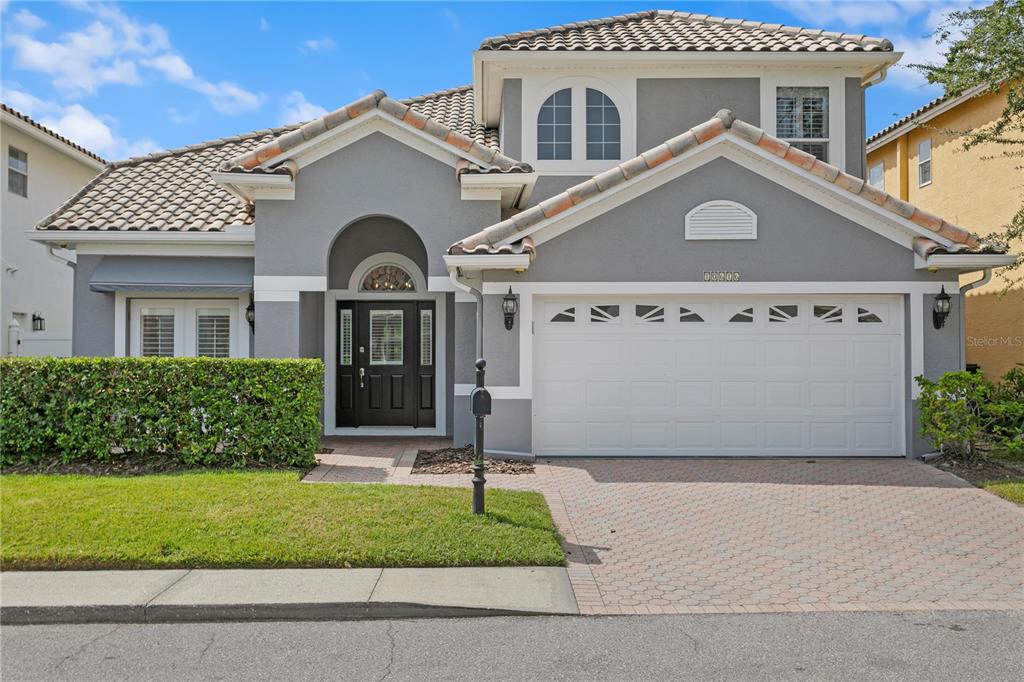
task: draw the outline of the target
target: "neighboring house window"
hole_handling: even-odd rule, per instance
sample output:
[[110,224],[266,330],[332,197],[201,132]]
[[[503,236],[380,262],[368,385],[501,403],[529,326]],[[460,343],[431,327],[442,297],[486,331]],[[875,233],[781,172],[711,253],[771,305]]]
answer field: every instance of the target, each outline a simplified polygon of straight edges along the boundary
[[923,187],[932,183],[932,178],[931,138],[927,138],[918,143],[918,181],[919,187]]
[[620,119],[618,110],[610,98],[602,92],[587,87],[586,92],[586,155],[588,160],[616,160],[620,158]]
[[8,151],[8,190],[12,193],[19,195],[23,197],[27,197],[28,176],[28,159],[26,153],[10,145]]
[[869,170],[868,184],[880,190],[884,190],[884,167],[883,163],[878,163],[871,166]]
[[171,299],[133,299],[131,303],[132,316],[130,337],[131,355],[146,357],[203,357],[224,358],[235,357],[238,313],[238,301],[205,299],[193,300]]
[[813,155],[823,161],[828,162],[829,130],[829,92],[827,87],[778,87],[776,93],[776,135],[795,147]]
[[566,88],[551,95],[542,105],[538,114],[537,129],[537,159],[542,160],[568,160],[572,158],[572,89]]

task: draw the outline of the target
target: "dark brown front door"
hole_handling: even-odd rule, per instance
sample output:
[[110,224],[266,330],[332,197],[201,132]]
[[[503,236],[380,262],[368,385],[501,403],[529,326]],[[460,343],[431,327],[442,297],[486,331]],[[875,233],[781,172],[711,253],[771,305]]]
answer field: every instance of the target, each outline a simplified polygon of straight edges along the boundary
[[354,302],[339,302],[337,321],[338,355],[338,381],[336,407],[337,426],[393,426],[434,427],[434,345],[433,302],[405,301]]

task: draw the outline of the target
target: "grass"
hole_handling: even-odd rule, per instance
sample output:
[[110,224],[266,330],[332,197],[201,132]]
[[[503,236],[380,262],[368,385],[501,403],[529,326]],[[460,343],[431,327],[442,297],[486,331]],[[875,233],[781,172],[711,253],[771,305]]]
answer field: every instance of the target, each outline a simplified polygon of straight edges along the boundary
[[492,489],[487,492],[488,513],[480,518],[471,513],[470,489],[362,484],[302,484],[295,472],[206,472],[132,477],[101,477],[46,475],[5,475],[0,479],[2,544],[0,556],[4,570],[59,569],[237,567],[401,567],[563,565],[561,541],[542,495],[535,493]]
[[983,488],[996,495],[1021,505],[1024,505],[1024,479],[1017,481],[1004,481],[986,482],[979,485]]

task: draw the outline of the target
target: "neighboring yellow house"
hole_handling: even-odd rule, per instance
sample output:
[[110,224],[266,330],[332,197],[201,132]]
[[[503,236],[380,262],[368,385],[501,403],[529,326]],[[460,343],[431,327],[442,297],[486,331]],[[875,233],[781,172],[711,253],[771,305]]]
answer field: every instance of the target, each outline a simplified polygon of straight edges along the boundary
[[[997,120],[1006,103],[1006,88],[994,94],[979,87],[955,98],[938,98],[867,139],[867,181],[902,199],[983,235],[1003,229],[1024,201],[1024,173],[1019,169],[1021,158],[1005,158],[997,145],[983,144],[964,152],[961,136],[942,132],[976,130]],[[996,379],[1019,363],[1024,364],[1024,287],[1017,285],[1003,295],[1008,280],[995,273],[990,282],[967,291],[965,306],[966,363],[979,365],[987,378]],[[961,287],[979,280],[982,273],[971,273],[961,276]],[[1010,252],[1020,252],[1024,244],[1018,241],[1010,245]],[[1018,270],[1010,278],[1020,278],[1024,273]]]

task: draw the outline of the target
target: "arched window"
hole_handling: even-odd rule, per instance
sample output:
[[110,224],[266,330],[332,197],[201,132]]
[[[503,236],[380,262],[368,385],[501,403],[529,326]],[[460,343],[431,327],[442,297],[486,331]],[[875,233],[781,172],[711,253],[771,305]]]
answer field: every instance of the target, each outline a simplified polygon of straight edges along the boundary
[[569,87],[553,94],[545,100],[540,109],[537,122],[537,159],[542,160],[570,160],[572,156],[572,92]]
[[415,285],[410,275],[403,269],[396,265],[385,264],[377,266],[367,272],[360,285],[360,291],[369,292],[415,292]]
[[612,100],[602,92],[591,88],[586,88],[586,159],[591,160],[616,160],[621,158],[620,145],[620,119],[618,110]]

